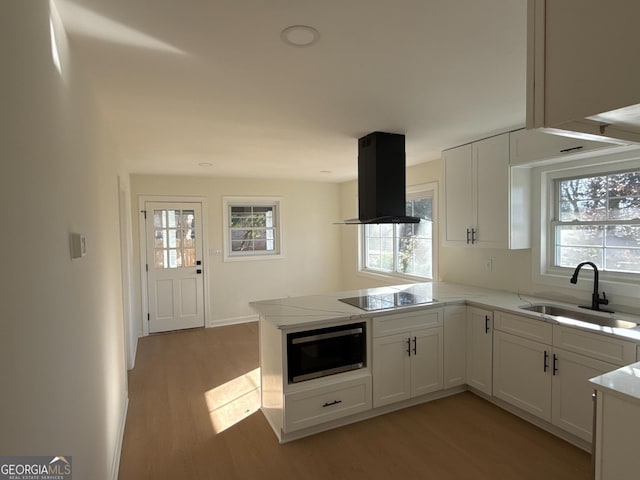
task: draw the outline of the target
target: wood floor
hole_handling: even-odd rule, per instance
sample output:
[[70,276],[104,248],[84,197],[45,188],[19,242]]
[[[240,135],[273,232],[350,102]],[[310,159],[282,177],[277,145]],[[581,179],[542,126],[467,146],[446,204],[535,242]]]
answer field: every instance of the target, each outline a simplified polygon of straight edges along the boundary
[[529,424],[468,392],[389,414],[282,445],[277,440],[261,413],[256,411],[258,398],[254,375],[258,364],[258,324],[250,324],[195,330],[145,337],[139,343],[136,366],[129,376],[129,407],[119,473],[119,480],[246,479],[386,479],[569,480],[590,478],[590,455]]

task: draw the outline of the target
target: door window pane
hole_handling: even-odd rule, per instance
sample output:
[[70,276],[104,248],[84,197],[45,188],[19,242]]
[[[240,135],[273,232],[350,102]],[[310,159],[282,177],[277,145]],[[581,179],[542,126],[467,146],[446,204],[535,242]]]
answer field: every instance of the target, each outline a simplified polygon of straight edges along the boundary
[[155,268],[165,268],[166,261],[165,260],[165,253],[166,251],[162,249],[156,249],[155,252],[155,263],[154,261]]
[[154,227],[157,228],[166,227],[166,216],[165,218],[166,212],[163,210],[155,210],[154,213]]
[[155,249],[154,264],[156,268],[172,268],[191,267],[195,266],[196,257],[195,248],[195,212],[191,209],[182,210],[176,209],[163,209],[153,211],[154,228],[154,245]]
[[196,265],[196,256],[195,249],[189,248],[191,249],[184,249],[184,257],[183,266],[186,267],[195,267]]
[[179,216],[179,211],[173,210],[167,210],[167,226],[171,228],[173,228],[177,227],[178,220]]

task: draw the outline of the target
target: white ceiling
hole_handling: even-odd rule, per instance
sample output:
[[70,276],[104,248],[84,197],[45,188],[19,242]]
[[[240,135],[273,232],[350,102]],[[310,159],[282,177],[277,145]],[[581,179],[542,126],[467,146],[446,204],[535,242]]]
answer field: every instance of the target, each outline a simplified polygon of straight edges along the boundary
[[[357,138],[375,130],[405,134],[408,166],[439,158],[440,150],[525,124],[526,0],[55,0],[76,57],[86,73],[113,138],[131,173],[187,174],[342,181],[357,178]],[[321,34],[319,42],[311,47],[293,47],[281,42],[280,33],[286,27],[300,24],[314,26]]]

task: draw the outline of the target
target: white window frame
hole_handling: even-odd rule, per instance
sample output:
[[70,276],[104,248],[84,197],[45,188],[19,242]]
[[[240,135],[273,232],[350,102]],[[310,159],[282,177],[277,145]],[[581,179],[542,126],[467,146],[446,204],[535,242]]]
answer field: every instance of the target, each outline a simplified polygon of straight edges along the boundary
[[[554,218],[556,197],[555,180],[563,178],[596,175],[611,172],[640,168],[640,150],[630,150],[568,162],[540,166],[533,169],[533,216],[532,279],[534,283],[556,287],[574,289],[582,291],[592,291],[593,283],[587,280],[574,285],[568,283],[574,268],[554,266],[554,235],[552,222]],[[609,294],[636,297],[640,283],[640,275],[635,274],[601,271],[600,276],[600,290]],[[581,273],[586,279],[592,275],[590,271],[585,269]]]
[[365,225],[359,225],[358,240],[358,271],[360,275],[369,277],[396,280],[405,280],[421,282],[428,282],[438,278],[438,224],[437,220],[438,212],[438,182],[432,182],[406,187],[406,194],[407,199],[418,196],[423,193],[430,192],[432,200],[432,210],[433,214],[432,223],[432,277],[424,277],[394,272],[389,272],[367,268],[366,265],[366,248]]
[[[283,250],[283,197],[235,196],[224,196],[222,204],[223,210],[223,258],[224,262],[246,261],[267,260],[280,259],[284,257]],[[274,215],[275,247],[273,251],[231,252],[230,208],[235,206],[250,207],[272,207],[274,211]]]

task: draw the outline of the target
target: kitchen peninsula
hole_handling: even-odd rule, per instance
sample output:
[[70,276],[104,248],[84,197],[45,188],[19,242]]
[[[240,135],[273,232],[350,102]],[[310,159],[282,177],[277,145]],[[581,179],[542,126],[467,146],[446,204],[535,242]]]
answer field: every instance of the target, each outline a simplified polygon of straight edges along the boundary
[[[260,317],[261,409],[280,442],[285,442],[399,409],[468,390],[586,450],[591,450],[593,417],[590,379],[635,362],[637,346],[640,342],[640,327],[620,328],[587,323],[521,308],[548,303],[545,299],[469,286],[433,282],[252,302],[252,306]],[[416,304],[368,310],[354,306],[341,300],[372,296],[396,298],[398,294],[408,294],[418,300]],[[295,379],[290,371],[297,369],[313,372],[317,362],[317,373]],[[614,318],[635,324],[640,323],[640,317],[616,314]],[[603,321],[612,319],[611,314],[602,314]],[[568,309],[576,306],[553,302]]]

